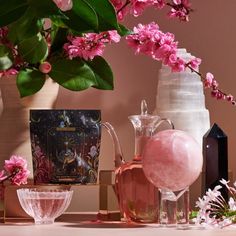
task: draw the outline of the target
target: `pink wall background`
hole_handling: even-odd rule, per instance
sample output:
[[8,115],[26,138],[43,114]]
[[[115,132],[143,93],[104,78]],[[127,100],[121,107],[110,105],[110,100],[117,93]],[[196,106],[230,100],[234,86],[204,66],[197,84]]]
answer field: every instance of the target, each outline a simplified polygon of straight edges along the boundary
[[[93,89],[86,91],[75,93],[61,89],[59,95],[57,103],[57,108],[92,108],[101,109],[103,114],[103,120],[111,122],[116,129],[121,142],[124,154],[126,159],[131,159],[134,151],[133,129],[127,118],[130,114],[136,114],[140,112],[140,103],[141,99],[146,99],[149,105],[150,111],[154,111],[157,85],[158,81],[158,70],[160,67],[160,63],[144,56],[135,56],[132,50],[128,48],[124,40],[119,44],[114,44],[106,49],[105,57],[109,62],[114,72],[115,80],[115,91],[101,91]],[[236,48],[235,44],[236,40],[236,29],[235,25],[236,19],[236,0],[228,0],[226,5],[224,1],[218,0],[214,0],[202,1],[192,0],[192,5],[195,10],[191,16],[191,21],[188,23],[181,23],[175,20],[168,20],[164,11],[159,11],[152,9],[146,10],[144,14],[138,18],[128,17],[125,23],[131,28],[139,22],[148,23],[155,20],[165,32],[169,31],[175,34],[180,47],[184,47],[195,56],[202,58],[203,61],[200,69],[203,74],[210,71],[214,74],[222,89],[236,95],[235,69],[236,67]],[[206,97],[206,105],[210,112],[211,124],[216,123],[225,131],[228,136],[229,142],[229,168],[236,173],[236,160],[235,156],[236,150],[236,130],[235,126],[236,108],[228,103],[223,101],[218,101],[211,98],[209,91],[205,91]],[[107,135],[105,133],[103,137],[101,160],[101,169],[109,169],[113,168],[113,159],[112,145]]]
[[[146,99],[151,113],[155,108],[155,104],[160,63],[144,56],[135,56],[133,50],[129,49],[124,40],[121,43],[112,45],[107,48],[105,55],[113,70],[115,79],[115,91],[101,91],[93,89],[77,93],[60,88],[56,108],[91,109],[101,109],[103,120],[112,123],[116,130],[120,140],[126,160],[130,160],[134,152],[134,134],[132,126],[127,117],[130,115],[140,113],[140,103],[142,99]],[[200,70],[204,74],[210,70],[218,81],[222,89],[231,93],[236,96],[236,80],[235,82],[236,54],[236,29],[235,25],[236,19],[236,0],[230,0],[225,1],[219,0],[192,0],[194,11],[191,16],[191,21],[188,23],[181,23],[175,20],[168,20],[165,11],[157,11],[153,9],[149,9],[139,18],[127,17],[126,24],[130,27],[132,27],[140,22],[145,23],[156,21],[164,32],[168,31],[174,33],[179,43],[179,47],[186,48],[189,52],[203,60]],[[236,151],[236,129],[235,124],[236,108],[228,103],[223,101],[219,101],[212,99],[208,91],[206,91],[206,105],[210,112],[211,124],[216,123],[223,129],[228,136],[229,144],[229,167],[234,173],[234,180],[236,177],[236,159],[235,155]],[[93,196],[98,196],[98,188],[80,188],[72,205],[70,210],[77,211],[96,211],[98,207],[98,198]],[[114,169],[113,156],[113,148],[108,134],[104,131],[102,141],[100,169]]]

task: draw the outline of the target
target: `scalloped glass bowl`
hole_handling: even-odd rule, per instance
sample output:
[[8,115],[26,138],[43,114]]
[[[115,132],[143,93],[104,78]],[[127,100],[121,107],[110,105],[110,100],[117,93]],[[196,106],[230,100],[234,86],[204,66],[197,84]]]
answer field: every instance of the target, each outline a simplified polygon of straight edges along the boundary
[[73,191],[64,190],[56,189],[42,189],[32,188],[34,189],[27,188],[17,189],[17,193],[20,204],[24,211],[30,216],[34,218],[35,224],[50,224],[54,223],[55,219],[61,215],[68,207],[71,201],[72,197]]

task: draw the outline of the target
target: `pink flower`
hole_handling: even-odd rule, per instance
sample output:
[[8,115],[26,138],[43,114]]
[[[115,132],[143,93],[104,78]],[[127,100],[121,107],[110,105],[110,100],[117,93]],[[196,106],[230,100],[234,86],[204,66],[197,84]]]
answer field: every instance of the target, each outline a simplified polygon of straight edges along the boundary
[[176,62],[172,64],[173,63],[167,64],[171,67],[172,71],[173,72],[181,72],[185,70],[186,66],[186,64],[182,59],[178,58]]
[[11,183],[15,185],[27,184],[27,180],[29,176],[29,172],[30,173],[28,170],[22,170],[18,172],[15,176],[11,178]]
[[196,58],[192,59],[189,63],[189,64],[191,67],[192,68],[196,70],[197,70],[199,66],[201,63],[201,59],[199,58]]
[[206,79],[205,77],[204,84],[205,88],[211,88],[214,80],[214,75],[211,73],[209,71],[206,75]]
[[[230,94],[226,96],[227,101],[232,102],[234,99],[233,95]],[[235,181],[235,183],[236,183],[236,182]]]
[[120,41],[120,37],[116,30],[112,31],[103,32],[98,34],[94,33],[87,33],[82,37],[70,37],[68,38],[69,42],[64,45],[64,49],[66,53],[69,57],[71,59],[78,57],[82,58],[86,60],[91,60],[96,56],[101,56],[103,53],[105,48],[105,44],[108,43],[114,42],[118,42]]
[[100,34],[102,35],[104,34],[104,37],[103,42],[108,43],[115,42],[113,43],[118,43],[120,41],[121,37],[117,32],[116,30],[110,30],[112,31],[108,31],[104,33],[102,33]]
[[39,69],[42,73],[46,74],[50,72],[52,68],[51,64],[49,62],[45,61],[46,62],[41,63],[39,67]]
[[157,9],[161,9],[166,5],[166,1],[164,0],[130,0],[128,4],[126,0],[110,0],[117,12],[117,13],[118,20],[123,20],[125,16],[129,13],[137,17],[138,16],[142,14],[145,9],[149,7],[153,7]]
[[127,44],[134,49],[136,53],[142,53],[150,56],[155,60],[162,61],[164,65],[170,66],[173,72],[179,72],[185,70],[186,64],[182,59],[178,58],[176,54],[177,50],[177,42],[174,41],[174,35],[170,33],[164,33],[159,30],[159,26],[153,22],[152,23],[145,25],[140,24],[133,28],[134,34],[126,36]]
[[12,184],[20,185],[21,184],[25,184],[27,183],[27,179],[30,173],[28,169],[27,168],[27,164],[26,160],[19,156],[12,155],[9,160],[5,160],[5,162],[4,169],[9,172],[11,183],[12,181]]
[[166,4],[164,0],[130,0],[130,5],[131,3],[130,10],[131,14],[132,14],[137,17],[138,16],[142,14],[145,9],[145,8],[150,7],[154,7],[158,9],[162,9]]
[[0,78],[4,76],[7,77],[18,74],[18,71],[16,69],[12,68],[7,70],[1,71],[0,72]]
[[168,15],[171,18],[178,18],[182,21],[189,21],[189,15],[190,11],[192,11],[190,2],[188,1],[190,0],[173,0],[173,4],[172,5],[170,4],[172,7]]
[[59,10],[66,11],[71,10],[73,6],[73,1],[71,0],[53,0],[53,1],[57,6],[57,7],[61,9]]
[[82,37],[78,37],[70,38],[70,43],[65,44],[64,47],[64,48],[70,59],[73,59],[74,57],[78,57],[82,58],[86,60],[90,59],[91,60],[96,56],[101,56],[103,53],[105,46],[102,42],[97,40],[97,34],[93,33],[89,33],[85,35],[87,36]]
[[176,5],[180,5],[182,1],[180,0],[173,0],[173,3]]
[[132,14],[136,17],[142,14],[145,8],[149,6],[150,5],[150,1],[146,0],[131,0],[131,14]]

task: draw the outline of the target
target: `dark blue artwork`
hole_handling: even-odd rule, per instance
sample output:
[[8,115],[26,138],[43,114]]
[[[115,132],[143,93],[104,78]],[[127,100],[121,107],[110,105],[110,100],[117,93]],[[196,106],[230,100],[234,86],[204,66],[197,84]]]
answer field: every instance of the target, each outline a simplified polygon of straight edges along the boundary
[[31,143],[33,160],[34,180],[35,183],[78,183],[82,184],[96,183],[97,179],[101,134],[101,112],[98,110],[30,110],[30,125]]

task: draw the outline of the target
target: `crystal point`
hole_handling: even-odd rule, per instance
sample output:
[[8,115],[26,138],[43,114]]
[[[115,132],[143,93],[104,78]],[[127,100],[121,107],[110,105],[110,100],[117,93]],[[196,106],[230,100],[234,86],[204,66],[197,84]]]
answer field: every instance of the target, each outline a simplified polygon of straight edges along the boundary
[[[205,183],[203,186],[203,192],[207,191],[208,188],[213,189],[215,186],[220,184],[219,180],[223,179],[228,180],[228,140],[227,136],[221,128],[216,124],[214,124],[204,136],[203,139],[203,150],[204,162],[205,176],[205,180],[204,178]],[[223,196],[226,200],[228,199],[228,195],[226,190],[224,187],[221,192]]]

